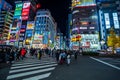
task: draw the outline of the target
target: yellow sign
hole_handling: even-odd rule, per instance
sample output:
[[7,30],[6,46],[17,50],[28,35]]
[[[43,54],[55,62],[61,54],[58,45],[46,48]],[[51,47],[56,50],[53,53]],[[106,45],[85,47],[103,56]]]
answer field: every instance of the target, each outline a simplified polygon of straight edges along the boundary
[[76,42],[76,38],[75,37],[71,39],[72,42]]
[[34,29],[34,21],[29,21],[27,24],[27,29]]

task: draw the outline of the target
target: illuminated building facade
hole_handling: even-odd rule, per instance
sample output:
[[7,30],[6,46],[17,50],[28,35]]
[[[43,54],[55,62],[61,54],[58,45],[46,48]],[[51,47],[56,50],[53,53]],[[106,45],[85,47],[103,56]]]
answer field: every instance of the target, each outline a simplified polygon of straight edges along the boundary
[[110,33],[109,35],[110,31],[110,27],[111,29],[113,27],[115,31],[117,37],[119,35],[120,37],[120,1],[118,0],[97,0],[98,9],[99,15],[99,19],[100,25],[99,23],[100,27],[100,32],[101,40],[104,40],[106,44],[105,45],[109,47],[109,44],[106,42],[109,41],[109,39]]
[[[85,51],[95,51],[100,49],[99,36],[99,26],[98,24],[97,9],[95,0],[72,0],[72,21],[71,34],[71,38],[72,44],[71,42],[72,49],[77,49],[77,50],[81,48]],[[76,39],[79,38],[78,40]]]
[[49,48],[53,46],[54,48],[53,44],[54,45],[55,38],[56,34],[56,23],[51,15],[50,11],[48,10],[47,10],[41,9],[43,10],[38,10],[36,14],[35,26],[34,31],[34,36],[32,44],[33,44],[33,47],[38,48],[44,48],[48,47]]
[[[27,0],[21,1],[22,0],[14,2],[16,3],[16,5],[14,15],[13,23],[11,28],[10,39],[9,38],[10,42],[10,45],[15,45],[20,47],[24,47],[23,46],[25,47],[25,44],[28,45],[29,44],[28,41],[28,35],[26,35],[30,32],[31,34],[31,30],[27,27],[29,27],[29,23],[30,21],[34,21],[36,10],[36,4],[34,3],[37,3],[33,0]],[[27,41],[26,39],[27,37]]]
[[7,44],[8,34],[9,34],[10,24],[12,24],[13,14],[14,12],[12,10],[12,6],[4,0],[0,0],[0,44]]

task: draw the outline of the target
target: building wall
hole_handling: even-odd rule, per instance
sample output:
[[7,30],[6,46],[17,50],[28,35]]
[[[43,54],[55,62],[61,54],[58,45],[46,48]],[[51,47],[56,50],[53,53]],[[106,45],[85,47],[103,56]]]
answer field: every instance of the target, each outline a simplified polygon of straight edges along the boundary
[[[0,34],[1,34],[1,40],[3,42],[3,44],[6,44],[6,41],[8,40],[8,36],[9,36],[10,25],[12,24],[13,21],[13,13],[14,13],[14,11],[4,11],[3,10],[1,11],[1,15],[0,15]],[[3,41],[4,41],[4,42]],[[1,44],[2,44],[2,43]]]
[[75,49],[78,50],[82,48],[85,51],[91,51],[100,50],[99,35],[99,27],[98,23],[97,8],[95,1],[96,0],[73,0],[72,5],[72,20],[71,35],[71,45],[70,43],[71,49]]
[[114,1],[116,0],[107,0],[101,1],[103,0],[99,0],[97,1],[99,16],[100,28],[100,32],[101,40],[104,40],[107,44],[108,36],[109,38],[110,28],[112,28],[113,27],[115,31],[116,35],[119,35],[120,31],[120,18],[119,20],[120,16],[119,17],[120,13],[119,15],[120,11],[120,3],[119,5],[120,1],[118,0]]
[[36,19],[34,31],[35,36],[34,37],[34,41],[33,39],[34,44],[37,44],[35,45],[40,44],[49,45],[51,41],[53,43],[54,43],[55,37],[56,31],[55,33],[56,29],[55,31],[56,26],[55,22],[50,13],[50,11],[46,10],[38,10],[36,15]]

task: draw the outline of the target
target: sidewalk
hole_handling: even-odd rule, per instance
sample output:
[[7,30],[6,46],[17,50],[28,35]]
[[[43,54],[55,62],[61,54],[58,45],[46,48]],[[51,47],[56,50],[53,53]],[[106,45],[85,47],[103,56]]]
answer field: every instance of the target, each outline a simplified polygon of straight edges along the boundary
[[0,80],[5,80],[8,74],[9,74],[9,70],[11,65],[6,63],[0,63]]

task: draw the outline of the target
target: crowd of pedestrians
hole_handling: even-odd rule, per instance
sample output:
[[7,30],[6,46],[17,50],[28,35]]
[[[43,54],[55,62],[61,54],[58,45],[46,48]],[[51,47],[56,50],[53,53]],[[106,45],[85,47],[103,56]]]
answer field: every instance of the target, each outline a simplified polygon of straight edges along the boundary
[[15,62],[13,61],[23,60],[23,59],[25,56],[27,52],[28,51],[24,48],[17,48],[13,47],[15,48],[7,47],[9,48],[0,49],[0,53],[2,57],[1,57],[3,62],[10,63]]
[[65,50],[58,50],[54,49],[52,50],[47,48],[45,49],[38,49],[40,48],[36,49],[32,48],[31,49],[21,48],[3,48],[5,49],[0,49],[0,53],[5,55],[2,55],[3,58],[6,63],[11,63],[15,61],[24,60],[25,56],[26,58],[26,54],[27,54],[31,56],[35,56],[34,57],[40,60],[42,56],[47,55],[50,57],[56,58],[56,62],[59,64],[65,64],[70,65],[71,61],[71,56],[74,56],[74,59],[77,60],[77,57],[79,53],[79,51],[75,51]]

